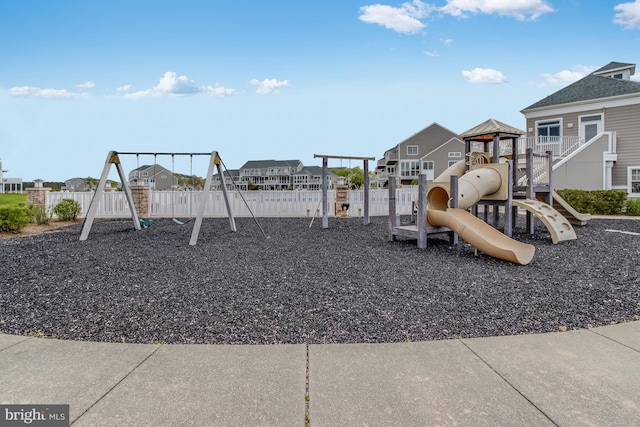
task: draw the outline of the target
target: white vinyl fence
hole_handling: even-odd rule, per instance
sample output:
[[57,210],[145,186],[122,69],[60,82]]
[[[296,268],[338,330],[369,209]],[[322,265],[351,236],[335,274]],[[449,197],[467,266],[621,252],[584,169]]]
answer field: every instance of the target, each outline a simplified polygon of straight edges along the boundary
[[[322,192],[318,190],[314,191],[228,191],[229,203],[234,217],[250,217],[252,212],[256,217],[303,217],[322,216]],[[150,217],[189,218],[196,216],[201,195],[200,191],[151,191],[149,198],[149,207]],[[120,191],[104,192],[99,202],[96,218],[130,218],[131,214],[124,192]],[[87,212],[94,194],[93,192],[47,192],[46,197],[46,205],[50,210],[63,199],[72,199],[78,201],[82,210],[81,217]],[[418,186],[404,186],[396,191],[396,203],[397,213],[403,215],[412,214],[412,201],[417,201],[418,193]],[[388,189],[370,189],[369,194],[369,216],[388,216]],[[209,192],[209,198],[205,211],[205,217],[227,217],[227,212],[222,191]],[[348,194],[349,216],[361,218],[364,214],[364,190],[350,190]],[[335,191],[328,191],[328,216],[335,216]]]

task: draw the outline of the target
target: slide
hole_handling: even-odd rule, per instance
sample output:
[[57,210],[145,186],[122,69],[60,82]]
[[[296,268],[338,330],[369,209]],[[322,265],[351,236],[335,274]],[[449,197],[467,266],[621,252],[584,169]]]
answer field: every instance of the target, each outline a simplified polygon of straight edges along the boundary
[[561,241],[572,240],[577,239],[575,231],[568,220],[551,206],[538,200],[524,199],[526,200],[513,200],[514,207],[515,206],[521,207],[532,213],[545,224],[550,233],[553,243],[556,244]]
[[531,261],[535,252],[535,247],[532,245],[516,241],[507,236],[465,210],[448,208],[445,210],[428,210],[427,217],[428,222],[434,226],[443,226],[448,228],[455,232],[464,240],[480,251],[485,253],[493,257],[518,264],[525,265]]
[[[591,215],[587,213],[581,213],[577,211],[568,203],[555,191],[552,192],[553,203],[553,207],[561,214],[571,223],[575,225],[584,226],[591,219]],[[539,201],[544,195],[538,192],[537,197]]]

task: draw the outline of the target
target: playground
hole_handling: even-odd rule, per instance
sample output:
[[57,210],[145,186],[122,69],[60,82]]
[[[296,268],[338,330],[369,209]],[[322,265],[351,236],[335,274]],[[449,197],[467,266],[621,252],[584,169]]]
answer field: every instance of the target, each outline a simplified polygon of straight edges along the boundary
[[578,239],[554,245],[547,228],[537,221],[533,235],[527,231],[524,215],[513,223],[513,238],[536,247],[535,257],[527,266],[508,262],[480,253],[463,241],[454,246],[445,235],[428,235],[428,250],[420,250],[413,239],[388,240],[388,217],[372,217],[369,225],[362,225],[362,218],[331,218],[326,230],[318,220],[309,228],[309,218],[260,218],[266,238],[251,218],[236,218],[237,232],[230,231],[228,218],[203,219],[197,246],[188,243],[193,228],[174,223],[171,219],[154,219],[152,227],[136,231],[130,220],[97,220],[87,241],[79,241],[82,223],[37,235],[1,240],[0,287],[0,333],[110,342],[241,344],[387,342],[419,341],[559,331],[637,320],[640,314],[640,221],[631,219],[592,219],[584,226],[574,228]]

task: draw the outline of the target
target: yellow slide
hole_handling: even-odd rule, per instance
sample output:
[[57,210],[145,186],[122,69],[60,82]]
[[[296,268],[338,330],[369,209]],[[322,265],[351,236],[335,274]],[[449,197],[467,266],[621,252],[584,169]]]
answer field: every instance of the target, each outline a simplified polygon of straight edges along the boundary
[[429,223],[434,226],[443,226],[448,228],[455,232],[464,240],[480,251],[496,258],[515,263],[525,265],[531,261],[535,252],[535,246],[520,242],[510,238],[501,232],[465,210],[449,208],[445,210],[428,210],[427,217]]

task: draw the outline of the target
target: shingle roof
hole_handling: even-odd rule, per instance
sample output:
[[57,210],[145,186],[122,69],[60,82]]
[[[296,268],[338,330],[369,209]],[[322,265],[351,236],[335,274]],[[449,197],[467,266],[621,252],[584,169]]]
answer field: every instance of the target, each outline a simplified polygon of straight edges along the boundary
[[614,62],[610,62],[610,63],[594,71],[592,74],[602,74],[602,73],[620,69],[624,69],[631,68],[635,69],[635,64],[629,63]]
[[614,78],[597,75],[593,73],[523,109],[522,112],[532,109],[592,100],[619,96],[633,94],[640,94],[640,82]]
[[525,132],[509,125],[503,123],[494,119],[488,119],[488,120],[468,130],[460,135],[460,138],[469,139],[485,135],[493,135],[497,133],[513,135],[524,135]]
[[254,160],[248,161],[240,168],[242,169],[256,169],[270,167],[281,167],[285,166],[292,167],[296,167],[300,164],[300,160]]

